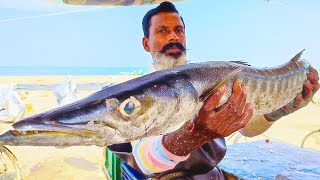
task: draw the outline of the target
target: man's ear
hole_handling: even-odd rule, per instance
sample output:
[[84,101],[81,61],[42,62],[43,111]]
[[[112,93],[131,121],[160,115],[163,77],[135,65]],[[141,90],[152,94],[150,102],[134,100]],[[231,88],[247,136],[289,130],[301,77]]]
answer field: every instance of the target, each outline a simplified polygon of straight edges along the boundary
[[144,37],[143,36],[142,42],[144,49],[148,52],[150,52],[149,42],[148,38]]

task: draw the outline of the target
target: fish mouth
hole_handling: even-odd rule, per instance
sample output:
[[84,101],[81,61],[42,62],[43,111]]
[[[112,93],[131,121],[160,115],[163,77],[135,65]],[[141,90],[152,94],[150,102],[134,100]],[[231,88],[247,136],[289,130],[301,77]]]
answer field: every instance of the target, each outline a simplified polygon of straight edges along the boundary
[[78,122],[69,121],[69,123],[65,123],[61,122],[58,120],[53,120],[50,118],[44,118],[40,116],[34,116],[27,118],[24,119],[13,124],[12,126],[17,134],[14,135],[34,135],[38,134],[59,135],[75,136],[86,137],[91,136],[95,133],[85,128],[85,125],[89,123],[89,120]]
[[[13,124],[12,123],[13,130],[10,130],[0,135],[0,144],[15,145],[52,146],[68,146],[95,145],[102,146],[104,142],[98,130],[103,125],[98,121],[104,113],[105,104],[101,102],[88,103],[84,106],[73,105],[72,108],[61,107],[39,114],[25,118]],[[107,123],[107,129],[110,134],[114,131],[113,126]],[[97,121],[95,123],[92,119]]]
[[92,145],[103,146],[104,140],[94,131],[87,128],[79,123],[66,125],[60,124],[53,124],[52,122],[31,120],[28,118],[17,122],[12,125],[14,129],[6,132],[0,135],[0,145],[10,145],[43,146],[56,146],[56,147]]
[[87,137],[91,137],[96,132],[87,129],[81,128],[70,127],[61,125],[52,125],[37,123],[32,123],[28,122],[28,125],[25,125],[19,122],[12,125],[14,129],[12,132],[14,132],[14,135],[19,136],[26,135],[24,136],[40,134],[45,135],[61,135],[72,136]]
[[[21,120],[11,125],[16,130],[22,132],[30,133],[35,132],[41,132],[42,134],[45,132],[50,132],[50,134],[61,134],[77,136],[84,136],[93,135],[95,132],[89,128],[93,126],[99,125],[94,120],[98,121],[99,118],[100,120],[103,113],[104,113],[105,105],[104,101],[97,102],[90,102],[83,106],[79,106],[78,104],[70,105],[59,107],[50,111],[28,117]],[[90,123],[92,124],[90,127]]]
[[77,136],[81,136],[78,134],[72,133],[60,131],[54,131],[38,130],[10,130],[11,133],[15,136],[27,136],[40,134],[43,135],[60,135]]
[[78,146],[84,146],[91,145],[104,146],[103,141],[95,140],[93,141],[94,138],[91,137],[90,133],[86,135],[85,133],[73,133],[61,131],[38,130],[9,130],[4,133],[0,135],[0,145],[25,146],[53,146],[57,147]]

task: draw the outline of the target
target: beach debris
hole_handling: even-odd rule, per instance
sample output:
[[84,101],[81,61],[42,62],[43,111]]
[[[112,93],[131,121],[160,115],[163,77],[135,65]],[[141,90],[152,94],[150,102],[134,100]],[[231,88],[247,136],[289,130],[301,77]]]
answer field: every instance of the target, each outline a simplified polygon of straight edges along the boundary
[[17,180],[21,180],[21,176],[20,169],[17,162],[17,158],[15,156],[12,151],[10,151],[7,147],[3,146],[0,146],[0,159],[2,163],[3,168],[1,169],[0,170],[0,178],[3,177],[6,179],[13,179],[13,178],[9,172],[9,166],[7,164],[5,156],[7,157],[13,166],[15,170],[15,179]]
[[[81,100],[20,120],[11,126],[15,129],[7,131],[0,136],[0,145],[60,146],[77,146],[90,145],[103,146],[136,140],[148,136],[170,133],[180,128],[183,124],[196,116],[204,101],[215,89],[224,84],[226,85],[226,92],[220,101],[220,105],[225,103],[231,95],[233,81],[237,79],[241,85],[245,86],[247,90],[247,101],[253,105],[253,117],[245,128],[259,118],[254,117],[269,113],[291,102],[302,90],[303,85],[307,78],[307,73],[313,69],[310,64],[300,59],[302,51],[287,63],[273,68],[259,69],[242,63],[218,61],[188,64],[159,71],[105,88]],[[249,136],[245,131],[239,131],[244,135]]]
[[69,77],[68,76],[67,80],[59,84],[56,84],[53,89],[53,92],[57,99],[59,106],[67,104],[75,101],[79,99],[79,98],[77,95],[77,85],[75,81],[74,81]]
[[20,119],[25,111],[25,105],[23,101],[21,99],[18,93],[16,92],[14,84],[0,84],[0,121],[3,122],[14,122]]
[[132,72],[120,72],[120,74],[126,75],[139,76],[144,75],[144,73],[142,69],[140,68],[138,72],[135,70]]

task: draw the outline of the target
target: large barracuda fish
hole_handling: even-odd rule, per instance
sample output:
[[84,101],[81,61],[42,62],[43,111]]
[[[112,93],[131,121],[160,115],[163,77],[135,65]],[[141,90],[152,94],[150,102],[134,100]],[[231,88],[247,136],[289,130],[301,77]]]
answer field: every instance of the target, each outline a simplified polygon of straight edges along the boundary
[[311,65],[299,59],[302,51],[286,64],[273,68],[258,69],[239,62],[220,62],[216,61],[190,64],[159,71],[124,82],[113,86],[107,87],[79,101],[20,120],[12,125],[14,129],[0,135],[0,145],[33,146],[77,146],[90,145],[103,146],[135,140],[148,136],[169,133],[176,130],[189,120],[194,118],[203,104],[204,100],[222,84],[226,84],[228,89],[220,103],[225,103],[230,95],[233,81],[236,79],[247,88],[247,101],[253,104],[253,117],[268,113],[285,105],[301,93],[304,81]]

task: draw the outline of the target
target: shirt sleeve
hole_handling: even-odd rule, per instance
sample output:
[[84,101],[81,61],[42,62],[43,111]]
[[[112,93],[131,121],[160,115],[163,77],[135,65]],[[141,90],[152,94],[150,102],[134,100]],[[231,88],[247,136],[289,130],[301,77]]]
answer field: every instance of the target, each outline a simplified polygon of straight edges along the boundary
[[178,156],[168,151],[163,145],[163,136],[150,136],[152,137],[143,138],[143,139],[131,142],[132,146],[132,152],[136,162],[139,167],[144,174],[149,175],[169,170],[174,168],[179,162],[184,161],[190,156],[190,154],[186,156]]
[[268,129],[271,127],[274,122],[268,121],[263,117],[265,116],[255,116],[254,118],[253,116],[245,127],[239,130],[239,132],[243,135],[247,137],[253,137],[259,135],[263,133]]

